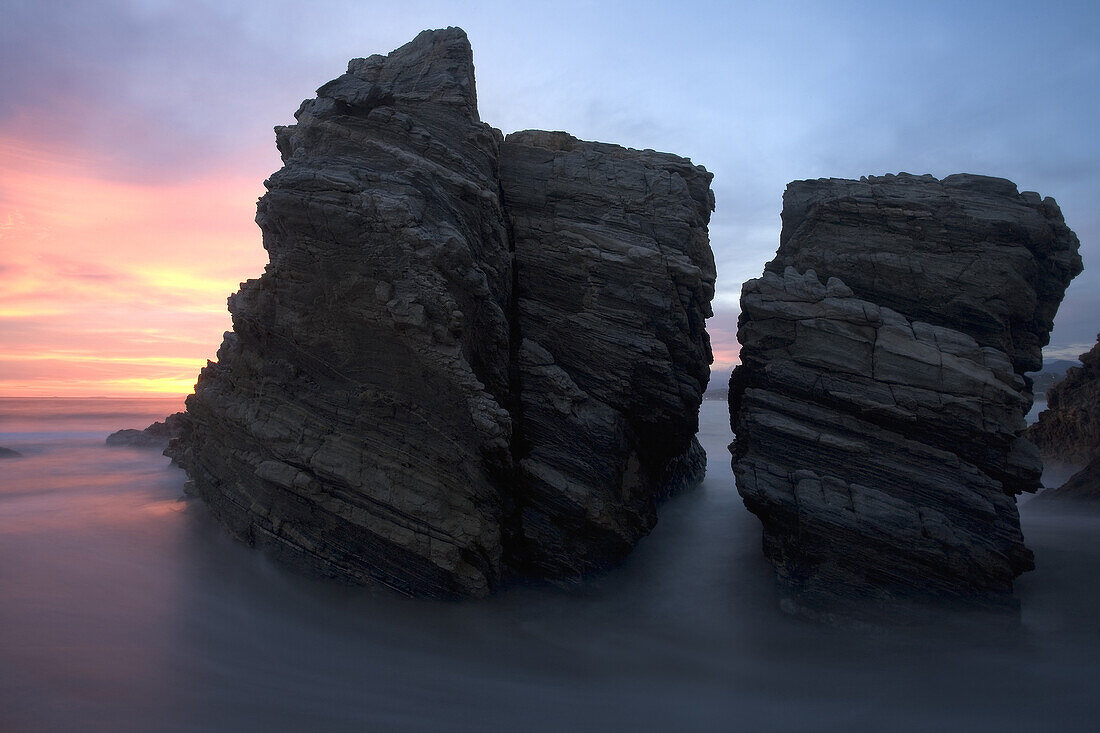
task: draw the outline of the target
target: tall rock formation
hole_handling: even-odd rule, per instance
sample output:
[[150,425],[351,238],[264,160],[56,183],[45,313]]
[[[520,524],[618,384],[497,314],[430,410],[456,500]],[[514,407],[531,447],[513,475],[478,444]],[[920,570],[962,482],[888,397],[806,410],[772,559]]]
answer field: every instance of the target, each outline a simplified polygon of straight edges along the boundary
[[559,133],[521,133],[508,140],[478,118],[471,49],[463,31],[452,29],[425,32],[392,54],[351,61],[346,74],[320,88],[296,113],[297,124],[275,129],[284,167],[269,179],[256,216],[271,260],[260,279],[248,281],[229,301],[234,328],[188,398],[184,432],[167,450],[190,474],[192,489],[236,535],[296,564],[353,582],[378,581],[407,594],[439,596],[484,595],[511,573],[570,578],[623,556],[655,523],[655,501],[671,487],[702,477],[701,452],[692,440],[711,355],[704,328],[715,277],[705,229],[713,203],[706,171],[674,156],[581,142]]
[[966,175],[935,177],[902,175],[849,180],[827,179],[790,183],[785,194],[780,248],[762,277],[744,284],[739,332],[742,365],[733,372],[730,389],[733,464],[740,494],[764,525],[764,547],[782,582],[786,609],[811,615],[859,608],[848,603],[933,596],[1011,604],[1012,579],[1034,565],[1020,530],[1015,494],[1038,489],[1042,466],[1037,449],[1021,436],[1032,399],[1024,372],[1038,369],[1055,313],[1069,281],[1081,270],[1077,238],[1066,226],[1056,203],[1000,179]]
[[1045,459],[1067,464],[1086,465],[1084,469],[1072,477],[1061,487],[1043,492],[1043,498],[1077,498],[1100,499],[1100,334],[1097,343],[1089,352],[1081,355],[1082,366],[1070,368],[1063,380],[1052,387],[1047,394],[1047,409],[1040,414],[1037,422],[1029,427],[1027,435],[1037,446]]

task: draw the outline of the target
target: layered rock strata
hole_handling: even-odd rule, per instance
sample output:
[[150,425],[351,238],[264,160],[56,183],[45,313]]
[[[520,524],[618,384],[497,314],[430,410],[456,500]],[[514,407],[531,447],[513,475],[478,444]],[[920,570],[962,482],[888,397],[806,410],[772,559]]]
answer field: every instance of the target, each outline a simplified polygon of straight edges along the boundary
[[937,179],[903,174],[852,181],[832,179],[791,183],[785,194],[780,248],[762,277],[744,284],[739,332],[742,364],[730,378],[733,465],[740,494],[764,526],[764,550],[778,571],[786,609],[810,615],[853,610],[852,599],[882,601],[931,596],[1009,604],[1013,578],[1034,565],[1020,530],[1015,494],[1038,489],[1042,466],[1037,449],[1021,436],[1032,397],[1023,372],[1038,369],[1057,307],[1070,280],[1081,270],[1077,241],[1053,200],[1018,191],[1010,181],[967,175]]
[[561,132],[527,131],[508,135],[501,150],[501,181],[515,249],[516,316],[521,337],[518,352],[524,454],[519,464],[524,495],[521,524],[526,563],[535,573],[575,574],[603,562],[602,558],[624,555],[655,524],[654,488],[699,480],[705,464],[701,447],[695,441],[698,409],[708,378],[711,355],[704,319],[709,316],[715,273],[706,228],[713,205],[709,175],[682,157],[581,141]]
[[391,54],[350,61],[347,74],[325,85],[296,113],[297,125],[275,129],[284,167],[270,178],[256,215],[271,259],[262,277],[247,282],[229,301],[234,326],[187,401],[187,425],[167,451],[189,472],[192,488],[235,535],[295,564],[352,582],[379,582],[406,594],[437,596],[484,595],[512,573],[570,578],[620,559],[654,524],[656,500],[670,489],[701,477],[701,452],[692,438],[711,355],[704,327],[715,275],[705,229],[712,205],[708,172],[678,157],[577,141],[562,134],[522,133],[508,139],[478,118],[470,45],[461,29],[427,32]]

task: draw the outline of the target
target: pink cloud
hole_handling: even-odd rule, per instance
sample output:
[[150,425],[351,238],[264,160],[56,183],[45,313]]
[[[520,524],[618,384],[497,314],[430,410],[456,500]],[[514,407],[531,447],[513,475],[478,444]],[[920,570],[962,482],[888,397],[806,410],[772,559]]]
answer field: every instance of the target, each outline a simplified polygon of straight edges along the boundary
[[238,161],[183,182],[146,184],[120,182],[100,175],[88,160],[8,136],[0,139],[0,260],[0,395],[78,395],[188,392],[198,371],[231,325],[224,300],[245,279],[256,276],[267,261],[253,218],[265,171]]
[[711,339],[714,361],[711,369],[716,372],[727,371],[740,363],[739,356],[740,346],[736,339],[737,323],[739,312],[716,308],[715,313],[707,322],[707,329]]

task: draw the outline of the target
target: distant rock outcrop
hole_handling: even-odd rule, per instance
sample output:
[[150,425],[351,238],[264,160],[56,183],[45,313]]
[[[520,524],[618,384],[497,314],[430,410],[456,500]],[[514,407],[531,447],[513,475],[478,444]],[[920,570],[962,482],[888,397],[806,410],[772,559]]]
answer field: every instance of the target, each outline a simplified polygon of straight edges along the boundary
[[1091,461],[1082,469],[1074,474],[1059,487],[1045,490],[1037,496],[1035,500],[1063,500],[1086,501],[1100,501],[1100,456]]
[[578,141],[562,133],[524,132],[507,138],[478,118],[470,45],[461,29],[427,32],[389,55],[351,61],[346,74],[322,87],[298,110],[296,125],[276,129],[284,167],[270,178],[256,215],[271,259],[262,278],[248,281],[229,301],[234,326],[188,399],[185,429],[167,452],[189,472],[192,489],[237,536],[296,564],[353,582],[375,581],[416,596],[484,595],[511,574],[572,578],[621,558],[653,525],[659,497],[702,476],[703,454],[693,437],[711,355],[704,325],[716,277],[705,230],[713,204],[707,171],[675,156]]
[[1044,361],[1043,370],[1028,375],[1032,380],[1032,390],[1036,401],[1045,401],[1047,392],[1055,385],[1064,379],[1069,369],[1080,365],[1078,360],[1054,360],[1049,362]]
[[23,457],[21,453],[13,449],[6,448],[4,447],[0,447],[0,459],[13,458],[18,458]]
[[1081,270],[1077,238],[1066,226],[1056,203],[1000,179],[960,174],[942,179],[904,175],[851,179],[792,182],[785,193],[781,247],[761,278],[744,284],[739,332],[742,361],[730,383],[733,464],[739,492],[764,525],[764,546],[783,583],[786,609],[811,615],[864,608],[847,602],[936,596],[1011,605],[1012,579],[1034,565],[1021,533],[1014,495],[1038,488],[1042,467],[1037,449],[1021,436],[1032,398],[1022,373],[1038,369],[1055,313],[1070,280]]
[[1064,379],[1047,390],[1047,409],[1039,414],[1037,422],[1028,429],[1028,437],[1039,449],[1045,459],[1066,463],[1082,465],[1100,456],[1100,334],[1098,342],[1091,350],[1080,357],[1083,366],[1069,368]]
[[171,440],[179,436],[183,428],[186,413],[177,413],[168,416],[164,421],[157,421],[142,430],[132,429],[125,429],[117,431],[108,436],[104,444],[109,447],[128,447],[165,449]]
[[1039,497],[1046,499],[1083,499],[1100,500],[1100,336],[1091,350],[1080,357],[1083,366],[1069,369],[1064,379],[1047,392],[1048,407],[1040,414],[1037,422],[1028,429],[1028,436],[1038,447],[1044,458],[1065,464],[1087,465],[1060,487],[1044,491]]

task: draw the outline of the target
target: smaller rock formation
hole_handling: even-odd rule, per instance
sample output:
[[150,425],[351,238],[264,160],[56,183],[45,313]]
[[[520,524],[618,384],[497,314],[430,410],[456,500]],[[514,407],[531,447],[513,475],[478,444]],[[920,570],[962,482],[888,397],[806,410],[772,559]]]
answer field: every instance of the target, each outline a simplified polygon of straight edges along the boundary
[[1055,313],[1069,281],[1081,270],[1077,237],[1066,227],[1056,203],[1000,179],[960,174],[943,179],[903,174],[850,181],[833,179],[790,183],[785,195],[780,249],[762,277],[744,284],[739,331],[742,364],[732,374],[729,397],[735,441],[731,447],[738,491],[763,524],[765,553],[778,569],[786,610],[816,616],[838,611],[846,615],[902,599],[935,597],[1011,607],[1012,579],[1034,565],[1020,528],[1014,495],[1038,488],[1042,467],[1036,448],[1021,437],[1032,398],[1022,372],[1038,369]]
[[1080,357],[1083,366],[1070,368],[1063,379],[1047,391],[1047,409],[1040,413],[1037,422],[1028,428],[1028,437],[1039,449],[1045,459],[1065,463],[1082,465],[1100,456],[1100,334],[1097,343],[1091,350]]
[[1089,499],[1100,500],[1100,334],[1097,343],[1091,350],[1080,357],[1083,366],[1069,369],[1064,379],[1047,392],[1048,407],[1040,414],[1037,422],[1028,429],[1028,436],[1037,446],[1045,459],[1071,465],[1086,464],[1084,469],[1074,475],[1060,487],[1044,491],[1039,497],[1043,499]]
[[14,458],[18,458],[22,457],[22,454],[15,450],[3,447],[0,447],[0,459]]
[[108,436],[104,444],[109,447],[124,447],[166,449],[170,441],[180,435],[186,417],[185,413],[177,413],[168,416],[164,421],[157,421],[142,430],[134,429],[125,429],[117,431]]

